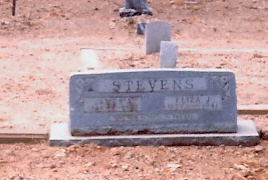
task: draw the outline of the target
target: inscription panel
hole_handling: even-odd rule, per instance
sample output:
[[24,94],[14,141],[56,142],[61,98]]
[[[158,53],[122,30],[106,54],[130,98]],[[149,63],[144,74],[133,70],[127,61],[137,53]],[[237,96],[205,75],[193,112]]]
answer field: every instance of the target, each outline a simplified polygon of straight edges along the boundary
[[116,97],[110,98],[106,97],[108,98],[86,98],[84,101],[84,111],[85,113],[90,112],[100,113],[103,112],[136,112],[141,111],[141,99],[137,97]]
[[207,96],[201,95],[203,96],[169,96],[165,98],[165,110],[171,111],[190,110],[221,110],[222,108],[222,100],[220,96],[219,95],[213,96]]
[[236,132],[237,127],[236,92],[235,76],[231,71],[225,70],[210,70],[212,71],[191,69],[185,70],[174,70],[166,69],[156,70],[129,70],[113,71],[109,72],[105,71],[93,71],[89,74],[78,73],[71,76],[70,81],[70,127],[72,135],[81,136],[92,135],[133,134],[178,133],[198,133],[221,132]]
[[100,80],[98,87],[99,87],[99,92],[106,92],[121,93],[150,92],[176,91],[198,90],[206,90],[207,86],[206,88],[207,83],[205,78],[172,78],[160,79],[162,78],[156,79],[148,79],[144,78],[146,79],[122,79],[114,80],[110,79],[104,80]]

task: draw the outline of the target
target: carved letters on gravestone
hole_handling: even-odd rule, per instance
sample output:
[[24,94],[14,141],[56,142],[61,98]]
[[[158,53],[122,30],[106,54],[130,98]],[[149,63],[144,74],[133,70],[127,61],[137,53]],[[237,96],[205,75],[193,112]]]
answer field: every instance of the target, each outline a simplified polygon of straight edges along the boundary
[[231,71],[217,70],[196,70],[192,69],[184,70],[160,69],[162,70],[139,70],[103,71],[94,71],[89,74],[78,73],[71,76],[70,83],[70,126],[71,134],[75,136],[98,135],[137,134],[159,134],[182,133],[232,132],[236,132],[237,126],[237,119],[235,83],[235,76]]

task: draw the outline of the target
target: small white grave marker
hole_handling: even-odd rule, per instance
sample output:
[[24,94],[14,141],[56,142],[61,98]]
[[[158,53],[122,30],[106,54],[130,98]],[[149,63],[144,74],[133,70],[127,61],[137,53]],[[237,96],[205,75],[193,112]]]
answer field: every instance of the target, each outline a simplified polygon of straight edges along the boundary
[[178,54],[178,45],[176,43],[172,42],[165,41],[161,41],[160,58],[160,68],[175,68],[176,66]]
[[83,69],[86,71],[95,69],[99,69],[100,68],[100,64],[98,58],[98,56],[95,50],[89,49],[81,49],[81,50],[80,54],[83,65]]

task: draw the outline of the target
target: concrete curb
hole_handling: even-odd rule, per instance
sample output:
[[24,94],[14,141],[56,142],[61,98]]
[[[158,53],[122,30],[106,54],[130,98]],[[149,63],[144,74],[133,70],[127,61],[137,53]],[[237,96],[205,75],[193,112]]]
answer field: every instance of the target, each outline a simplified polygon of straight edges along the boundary
[[11,129],[0,129],[0,143],[8,144],[15,143],[38,143],[41,141],[47,141],[48,139],[48,130],[40,130],[36,131],[32,130],[32,131],[25,129],[18,128],[15,128]]
[[264,104],[259,104],[261,105],[239,105],[237,106],[238,112],[238,114],[253,115],[261,115],[268,114],[268,105]]

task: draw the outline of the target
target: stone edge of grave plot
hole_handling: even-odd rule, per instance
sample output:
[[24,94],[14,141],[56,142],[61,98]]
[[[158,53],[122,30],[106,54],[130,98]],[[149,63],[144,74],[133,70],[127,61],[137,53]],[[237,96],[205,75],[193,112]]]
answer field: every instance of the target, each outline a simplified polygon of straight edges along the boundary
[[42,141],[47,141],[48,139],[48,130],[46,129],[34,130],[30,130],[19,128],[12,128],[8,129],[0,129],[0,143],[6,144],[17,143],[38,143]]

